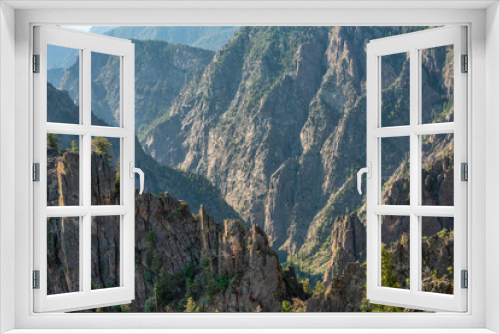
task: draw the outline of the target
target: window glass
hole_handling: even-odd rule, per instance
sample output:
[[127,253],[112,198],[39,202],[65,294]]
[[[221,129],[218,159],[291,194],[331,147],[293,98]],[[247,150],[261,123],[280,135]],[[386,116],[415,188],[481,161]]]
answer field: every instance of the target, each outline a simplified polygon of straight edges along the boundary
[[410,76],[409,72],[410,62],[410,58],[409,53],[399,53],[381,57],[381,118],[383,127],[394,126],[400,126],[409,125],[410,109]]
[[381,185],[382,189],[381,193],[383,205],[410,205],[410,140],[408,136],[403,137],[390,137],[381,139]]
[[91,52],[92,72],[91,76],[92,84],[92,111],[93,115],[92,120],[92,125],[120,126],[121,102],[121,93],[120,84],[121,80],[120,71],[120,57],[96,52]]
[[454,281],[453,277],[454,269],[454,220],[450,217],[421,217],[422,239],[422,291],[446,294],[454,294]]
[[91,140],[91,190],[92,196],[91,205],[116,205],[120,204],[120,187],[121,183],[120,160],[120,138],[114,138],[94,136]]
[[79,154],[80,140],[79,136],[73,135],[66,135],[47,133],[47,206],[71,206],[80,205],[80,156]]
[[433,123],[453,122],[454,104],[453,96],[454,92],[454,54],[453,45],[439,47],[421,50],[422,60],[421,66],[422,80],[422,124]]
[[80,217],[52,217],[47,219],[47,294],[49,295],[73,292],[78,292],[80,289],[80,242],[79,235]]
[[79,103],[80,97],[80,61],[79,50],[53,45],[47,45],[47,122],[75,124],[80,124],[80,119]]
[[410,289],[410,240],[409,236],[410,232],[408,216],[382,216],[381,219],[381,237],[381,286],[402,289]]
[[453,134],[440,134],[438,135],[427,135],[421,136],[422,148],[422,205],[445,206],[454,206],[454,147]]
[[92,259],[92,274],[91,289],[93,290],[116,287],[120,287],[120,216],[94,216],[92,219],[92,245],[91,249]]

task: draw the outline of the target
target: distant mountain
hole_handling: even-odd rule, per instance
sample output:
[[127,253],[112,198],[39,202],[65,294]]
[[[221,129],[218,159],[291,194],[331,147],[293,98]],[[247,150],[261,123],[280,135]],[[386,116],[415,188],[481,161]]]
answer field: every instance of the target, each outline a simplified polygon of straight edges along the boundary
[[88,31],[91,33],[100,34],[104,34],[109,31],[114,29],[118,27],[116,26],[92,26],[90,30]]
[[[133,40],[135,45],[136,111],[135,115],[136,127],[139,137],[165,116],[166,112],[187,82],[196,82],[206,66],[212,60],[214,52],[183,45],[175,45],[161,41],[147,40],[149,41]],[[114,111],[118,109],[117,88],[118,72],[112,58],[102,54],[96,54],[92,64],[93,81],[92,86],[92,109],[96,116],[110,124],[115,124],[119,121]],[[79,103],[78,75],[79,71],[77,63],[69,68],[60,83],[60,88],[68,92],[75,103]]]
[[[228,44],[214,54],[209,51],[157,41],[136,41],[137,54],[136,113],[139,140],[146,153],[162,165],[205,178],[218,189],[223,199],[247,222],[262,226],[282,262],[301,263],[300,270],[312,273],[317,280],[323,276],[332,258],[332,233],[338,217],[361,209],[366,201],[356,192],[355,173],[366,164],[366,43],[370,40],[423,29],[419,27],[241,27]],[[440,49],[423,55],[426,65],[422,72],[423,82],[427,90],[423,102],[431,108],[436,119],[449,120],[453,109],[450,103],[453,61],[448,50]],[[407,75],[409,59],[404,55],[398,59],[389,58],[383,68],[383,103],[393,111],[382,116],[383,124],[393,124],[402,113],[404,121],[408,119],[409,102],[403,91],[408,87]],[[408,179],[406,155],[408,148],[401,139],[384,145],[384,180],[388,182],[391,175],[402,175],[403,180]],[[100,68],[103,77],[113,79],[107,64]],[[107,121],[102,111],[96,110],[99,117]],[[401,194],[407,185],[401,180]],[[401,195],[400,201],[407,201],[409,197]],[[72,94],[72,83],[66,88]],[[111,92],[102,96],[114,96],[115,92]]]
[[[200,78],[190,82],[182,89],[170,108],[141,139],[144,150],[160,163],[206,176],[222,193],[226,201],[247,221],[262,226],[283,261],[290,255],[307,264],[304,269],[319,275],[325,271],[331,256],[331,233],[337,217],[359,209],[365,201],[356,191],[356,171],[366,165],[366,44],[370,40],[423,29],[419,27],[242,27],[225,47],[218,51]],[[408,88],[407,74],[409,59],[388,59],[384,67],[384,103],[391,106],[393,113],[384,115],[383,119],[389,123],[409,109],[409,101],[399,90]],[[424,84],[433,92],[426,95],[442,108],[450,100],[448,65],[451,61],[443,50],[427,55],[432,72],[424,77]],[[386,175],[393,175],[405,159],[405,141],[394,141],[383,148],[389,153],[383,167]],[[440,82],[429,82],[439,76],[446,78]]]
[[[207,50],[216,51],[225,45],[233,36],[239,27],[225,26],[172,26],[174,27],[162,26],[159,27],[151,26],[126,26],[122,27],[112,26],[93,26],[89,32],[91,33],[110,36],[127,39],[148,40],[160,40],[168,42],[172,44],[181,44],[195,47]],[[66,48],[58,48],[57,52],[50,54],[47,60],[47,65],[49,70],[62,68],[64,70],[74,64],[74,61],[78,54],[77,50]],[[60,82],[51,81],[57,87]]]
[[56,69],[60,68],[64,70],[68,68],[75,63],[75,61],[78,56],[78,50],[69,48],[53,46],[49,45],[47,49],[47,69],[49,70]]
[[[217,51],[227,43],[233,36],[239,27],[227,26],[124,26],[102,32],[98,32],[110,36],[129,39],[150,40],[160,40],[175,44],[182,44],[197,47],[208,50]],[[97,29],[92,28],[90,32],[97,32]],[[99,27],[102,29],[105,27]]]
[[[136,138],[135,152],[136,158],[136,166],[142,169],[145,174],[145,188],[151,192],[157,194],[168,192],[173,196],[188,202],[194,210],[197,210],[203,205],[214,213],[213,215],[217,220],[221,221],[228,218],[240,218],[239,214],[225,202],[221,195],[219,190],[212,185],[210,181],[203,176],[194,174],[165,166],[159,164],[143,151]],[[66,91],[58,90],[48,83],[47,88],[48,121],[52,122],[77,124],[79,121],[79,108],[74,104]],[[59,136],[59,147],[64,151],[71,148],[71,140],[66,136]],[[119,155],[119,141],[113,137],[108,140],[112,143],[110,150],[110,156],[115,156]],[[92,124],[102,126],[109,126],[106,122],[96,116],[92,112]]]

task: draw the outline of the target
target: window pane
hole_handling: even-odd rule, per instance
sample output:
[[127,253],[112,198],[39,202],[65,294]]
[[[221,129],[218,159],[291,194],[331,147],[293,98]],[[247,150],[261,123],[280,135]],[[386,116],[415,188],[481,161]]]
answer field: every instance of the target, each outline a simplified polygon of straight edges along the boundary
[[75,206],[80,205],[80,194],[79,196],[80,182],[79,174],[80,168],[80,158],[79,154],[80,140],[79,136],[73,135],[64,135],[47,133],[47,206]]
[[47,295],[75,292],[79,291],[79,258],[80,254],[79,247],[79,217],[55,217],[51,218],[47,218]]
[[92,216],[92,223],[91,254],[92,258],[92,283],[91,287],[93,290],[120,286],[120,216]]
[[405,52],[381,57],[381,121],[383,127],[409,125],[410,106],[410,76],[409,72],[410,64],[410,54]]
[[93,115],[92,120],[92,125],[105,126],[109,126],[120,127],[120,57],[94,52],[92,52],[91,59],[92,100],[91,105]]
[[80,84],[79,75],[80,64],[79,59],[79,50],[59,46],[47,45],[47,121],[51,122],[75,124],[79,124],[80,120],[79,105]]
[[408,216],[381,216],[381,241],[382,245],[381,254],[381,286],[406,289],[410,289],[410,225]]
[[422,124],[430,123],[453,122],[454,102],[453,98],[454,90],[454,54],[453,45],[439,47],[422,50]]
[[121,180],[120,171],[120,138],[96,137],[92,137],[91,148],[91,196],[91,205],[120,205],[120,184]]
[[410,205],[410,141],[408,136],[404,137],[384,138],[381,139],[381,178],[382,196],[381,203],[384,205]]
[[422,145],[422,205],[443,206],[454,206],[454,147],[453,134],[439,134],[437,135],[425,135],[421,137]]
[[422,291],[449,294],[454,294],[454,281],[453,277],[454,269],[454,222],[452,217],[422,217],[422,287]]

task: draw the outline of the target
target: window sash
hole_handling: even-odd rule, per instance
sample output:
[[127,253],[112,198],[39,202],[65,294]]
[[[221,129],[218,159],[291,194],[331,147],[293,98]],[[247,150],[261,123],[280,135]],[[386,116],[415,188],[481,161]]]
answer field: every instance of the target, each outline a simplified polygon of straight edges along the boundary
[[[467,162],[466,84],[467,76],[461,73],[461,55],[466,53],[465,28],[456,26],[434,29],[375,40],[370,42],[367,48],[367,161],[372,167],[372,178],[367,181],[367,298],[373,303],[428,310],[453,311],[467,311],[467,290],[460,288],[460,271],[467,269],[467,183],[460,180],[460,163]],[[420,124],[421,78],[420,72],[421,50],[448,45],[454,45],[454,123]],[[446,295],[421,291],[421,270],[422,266],[421,245],[421,220],[422,216],[454,217],[454,295]],[[454,207],[420,206],[421,183],[421,144],[420,135],[454,133]],[[410,126],[392,127],[381,127],[381,103],[380,99],[381,85],[381,56],[410,51]],[[381,215],[401,215],[410,217],[410,290],[381,287]],[[381,205],[381,138],[410,136],[410,206]]]
[[[135,298],[134,271],[134,232],[135,189],[134,180],[129,177],[129,162],[135,161],[134,106],[135,101],[134,92],[134,45],[129,41],[59,28],[39,26],[34,28],[34,54],[40,54],[40,72],[34,75],[34,161],[40,163],[40,182],[34,183],[34,270],[40,270],[40,289],[34,289],[34,312],[70,311],[128,303]],[[80,50],[80,93],[80,124],[47,123],[47,45],[56,45]],[[47,295],[47,226],[44,222],[49,217],[79,217],[79,291],[53,295]],[[80,206],[47,207],[47,162],[46,133],[78,135],[80,139],[79,179],[80,187]],[[117,128],[91,125],[91,52],[97,52],[120,57],[121,123]],[[120,216],[120,287],[91,290],[91,236],[92,216]],[[101,206],[91,205],[91,136],[98,136],[120,138],[120,192],[120,205],[107,205]]]

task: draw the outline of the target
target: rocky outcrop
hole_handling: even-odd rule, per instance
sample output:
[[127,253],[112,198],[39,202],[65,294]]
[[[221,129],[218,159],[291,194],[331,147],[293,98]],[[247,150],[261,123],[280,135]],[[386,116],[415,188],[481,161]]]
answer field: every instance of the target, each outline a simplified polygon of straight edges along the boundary
[[[135,153],[136,167],[141,168],[147,176],[145,180],[145,189],[156,194],[168,191],[171,195],[186,201],[196,210],[203,203],[218,221],[229,218],[240,218],[239,214],[223,199],[220,192],[206,177],[166,166],[161,165],[144,152],[136,137]],[[79,120],[79,108],[74,104],[66,91],[57,89],[48,83],[47,88],[47,96],[48,120],[52,122],[77,124]],[[76,140],[76,145],[79,145],[77,136],[55,135],[54,142],[55,146],[48,151],[48,157],[62,156],[67,150],[73,148],[72,140]],[[58,197],[58,183],[48,185],[48,205],[57,205]],[[109,138],[110,146],[109,153],[114,162],[119,155],[119,140],[115,138]],[[70,154],[67,158],[67,164],[71,165],[77,163],[69,168],[67,172],[78,173],[78,154]],[[73,198],[71,203],[79,203],[79,184],[75,184],[68,184],[66,189],[73,192]],[[110,126],[93,113],[92,114],[92,124],[102,126]],[[98,169],[107,167],[92,160],[93,172]],[[101,184],[98,179],[93,178],[94,186],[105,187],[109,189],[110,185]],[[74,176],[66,180],[61,180],[61,184],[70,180],[79,181]],[[55,166],[49,166],[49,172],[55,172]],[[110,196],[109,191],[101,191],[101,197],[106,193]],[[49,160],[49,164],[57,164],[56,160]],[[67,195],[63,199],[66,203],[69,199]],[[106,182],[114,182],[112,177]],[[49,180],[54,179],[49,176]]]
[[[189,297],[201,311],[241,312],[270,311],[279,310],[282,299],[291,298],[276,254],[270,247],[267,237],[259,226],[245,227],[241,221],[234,219],[226,220],[220,225],[201,208],[199,215],[192,215],[187,204],[165,194],[158,196],[147,194],[138,197],[136,202],[137,212],[136,216],[137,262],[136,280],[137,296],[131,306],[133,311],[142,311],[148,299],[155,298],[155,311],[184,311]],[[165,281],[177,283],[166,286],[174,292],[168,298],[157,295]]]
[[328,265],[329,269],[325,273],[323,280],[326,286],[329,286],[334,276],[340,276],[344,271],[348,263],[357,262],[363,263],[366,259],[366,231],[365,227],[358,217],[356,213],[351,213],[350,215],[337,217],[332,234],[332,242],[331,246],[332,258]]
[[[385,312],[394,311],[394,308],[370,304],[366,297],[366,265],[360,261],[347,263],[341,271],[337,271],[336,263],[332,261],[325,275],[324,281],[326,289],[314,293],[305,303],[307,312],[363,312],[376,310]],[[453,272],[453,232],[445,228],[437,233],[422,239],[422,291],[446,294],[453,294],[454,283]],[[408,233],[404,233],[400,239],[384,246],[382,253],[382,285],[388,287],[409,289],[410,279],[409,265],[410,245]],[[352,214],[344,217],[345,221],[354,219]],[[336,240],[337,245],[331,245],[340,250],[339,246],[343,243]],[[409,309],[398,309],[405,312],[416,311]],[[363,224],[361,233],[365,234]]]
[[366,268],[359,263],[348,263],[343,270],[341,274],[328,277],[330,282],[327,286],[326,291],[315,294],[306,302],[306,312],[362,312],[361,308],[366,297]]
[[[192,214],[188,204],[173,197],[167,193],[158,195],[147,194],[137,195],[135,225],[136,253],[136,297],[132,304],[106,309],[110,311],[194,311],[187,305],[195,305],[201,311],[242,312],[279,311],[282,302],[303,293],[293,271],[282,269],[276,254],[271,248],[266,234],[259,226],[247,227],[238,219],[229,219],[218,224],[201,206],[199,214]],[[52,219],[48,219],[48,281],[49,293],[62,293],[78,290],[78,245],[79,239],[78,218]],[[115,217],[92,217],[92,289],[98,289],[119,286],[119,256],[120,242],[119,219]],[[94,205],[109,205],[116,203],[115,170],[109,164],[108,155],[93,152],[92,199]],[[56,192],[60,204],[65,200],[69,192],[66,185],[75,185],[78,179],[74,163],[78,153],[66,151],[62,155],[49,158],[49,184],[62,191]]]
[[[359,27],[242,27],[231,41],[215,54],[213,61],[206,67],[200,79],[185,86],[168,111],[166,117],[149,130],[141,141],[147,153],[161,163],[206,176],[221,192],[226,202],[236,210],[246,222],[263,226],[274,249],[279,251],[282,263],[288,254],[307,259],[308,267],[317,275],[324,274],[324,264],[331,259],[329,245],[322,251],[333,228],[336,217],[359,208],[364,200],[356,193],[354,173],[365,164],[365,132],[352,129],[366,129],[366,102],[365,97],[366,61],[365,47],[368,40],[411,31],[405,28]],[[408,66],[395,61],[389,61],[386,71],[393,73],[390,83],[399,79]],[[408,107],[408,101],[397,97],[391,102],[399,110]],[[401,163],[401,157],[393,156],[389,173],[393,173]],[[442,85],[432,85],[433,89],[441,95]],[[393,92],[393,86],[388,85],[387,92]],[[434,56],[429,54],[429,62]]]
[[[147,155],[164,166],[150,164],[157,181],[150,184],[151,192],[160,193],[166,190],[197,208],[201,202],[217,220],[240,217],[247,223],[262,226],[273,248],[284,263],[287,257],[304,259],[299,263],[317,279],[323,276],[332,256],[329,239],[337,217],[359,209],[364,204],[355,187],[355,172],[365,165],[366,141],[366,43],[370,40],[419,30],[423,27],[241,27],[228,44],[214,53],[180,45],[173,45],[159,41],[136,41],[136,116],[139,140]],[[448,48],[423,53],[423,79],[425,109],[431,115],[427,122],[452,120],[453,107],[450,103],[453,63]],[[398,89],[407,87],[405,79],[409,66],[408,58],[396,59],[389,57],[384,63],[384,103],[394,111],[383,115],[383,124],[391,124],[398,115],[407,122],[409,102]],[[406,173],[401,165],[404,148],[400,140],[390,145],[384,145],[385,169],[388,178],[395,174]],[[395,203],[407,203],[409,182],[403,180],[388,194]],[[442,203],[443,197],[438,192],[448,183],[429,179],[428,199]],[[68,90],[74,100],[77,67],[70,69],[61,87]],[[105,62],[95,71],[103,76],[112,76],[111,63]],[[212,205],[206,201],[218,198],[205,190],[194,195],[194,188],[217,190],[221,199]],[[198,185],[182,193],[183,185],[195,176]],[[97,115],[106,120],[112,113],[96,109]],[[155,36],[157,29],[145,29],[149,33],[140,37]],[[116,96],[116,92],[107,91],[95,96]],[[433,176],[441,172],[428,170]],[[105,89],[112,90],[114,86],[109,84]],[[163,171],[162,167],[169,168],[169,173]]]
[[[164,112],[172,104],[173,100],[180,92],[187,82],[196,81],[200,71],[212,60],[214,52],[180,44],[176,45],[157,40],[133,40],[135,47],[135,69],[136,89],[135,93],[136,101],[135,105],[136,111],[135,119],[137,132],[139,137],[156,121],[164,116]],[[92,112],[99,118],[109,124],[115,125],[119,124],[119,114],[115,113],[119,106],[119,72],[115,58],[95,52],[92,57]],[[60,82],[56,87],[67,92],[75,104],[79,105],[79,66],[77,62],[67,69]]]

